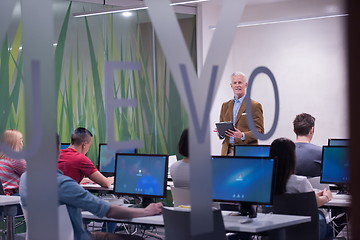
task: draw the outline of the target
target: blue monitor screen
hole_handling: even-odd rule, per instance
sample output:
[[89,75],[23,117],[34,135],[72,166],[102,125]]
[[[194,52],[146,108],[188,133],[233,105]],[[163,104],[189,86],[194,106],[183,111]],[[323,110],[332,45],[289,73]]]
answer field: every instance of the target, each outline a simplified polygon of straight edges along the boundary
[[105,173],[114,173],[115,171],[115,159],[116,153],[136,153],[136,149],[120,150],[114,150],[110,148],[108,148],[107,144],[99,144],[99,151],[98,168],[100,172]]
[[234,156],[249,157],[269,157],[270,149],[270,145],[235,145],[234,150]]
[[349,182],[349,151],[348,147],[342,146],[323,146],[322,159],[322,167],[321,182],[324,183],[345,184]]
[[114,185],[114,192],[123,195],[131,195],[155,197],[166,197],[167,170],[168,168],[168,155],[133,154],[121,154],[116,154],[115,178]]
[[68,148],[70,145],[70,143],[61,143],[60,148],[62,150]]
[[348,139],[328,139],[328,146],[349,146],[349,144],[350,140]]
[[212,158],[212,168],[213,178],[212,182],[213,186],[213,200],[218,201],[233,202],[237,202],[265,204],[271,204],[272,200],[273,184],[275,165],[276,160],[274,158],[248,157],[236,157],[214,156]]

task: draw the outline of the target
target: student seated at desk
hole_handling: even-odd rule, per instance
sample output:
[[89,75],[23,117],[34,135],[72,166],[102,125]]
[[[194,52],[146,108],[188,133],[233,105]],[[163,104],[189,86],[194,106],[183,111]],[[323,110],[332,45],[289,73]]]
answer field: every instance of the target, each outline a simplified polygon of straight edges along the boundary
[[311,143],[314,133],[315,122],[315,118],[309,114],[305,113],[301,113],[296,116],[293,122],[294,131],[296,135],[296,143],[295,141],[296,149],[295,151],[296,155],[296,164],[295,171],[297,175],[309,177],[315,177],[320,176],[321,172],[322,148]]
[[[80,127],[75,129],[71,137],[71,144],[67,149],[61,150],[60,155],[58,162],[58,167],[65,175],[70,177],[79,183],[90,183],[94,182],[104,187],[109,188],[113,184],[114,178],[112,177],[107,178],[100,173],[89,158],[84,155],[89,151],[92,143],[92,133],[85,128]],[[84,179],[85,176],[89,179]]]
[[185,158],[172,164],[170,167],[170,173],[174,186],[174,187],[181,188],[189,188],[190,182],[190,175],[189,177],[190,171],[189,157],[188,138],[188,129],[184,129],[178,143],[178,150],[181,155],[185,156]]
[[[8,157],[3,153],[0,152],[0,179],[3,186],[4,192],[7,196],[8,195],[18,194],[20,176],[25,172],[26,168],[26,161],[23,159],[13,159]],[[6,144],[13,150],[18,152],[22,150],[23,146],[23,138],[22,133],[16,130],[6,130],[3,134],[1,142]]]
[[[126,240],[138,240],[143,238],[138,236],[122,234],[118,234],[99,232],[93,232],[91,233],[85,228],[82,220],[81,209],[88,211],[99,217],[105,217],[120,219],[127,219],[139,217],[155,215],[161,213],[162,205],[161,203],[153,203],[144,208],[129,208],[120,206],[112,205],[87,191],[71,178],[65,175],[58,169],[57,175],[57,179],[59,200],[59,204],[65,204],[67,208],[74,232],[74,239],[89,240],[111,239]],[[26,172],[21,177],[20,186],[21,205],[26,209],[27,205],[27,174]]]
[[[275,179],[275,194],[294,193],[310,192],[314,190],[308,180],[305,176],[301,176],[295,175],[295,144],[290,140],[286,138],[278,138],[272,142],[270,149],[270,156],[277,157],[278,161],[276,174]],[[320,240],[323,240],[331,236],[331,226],[327,224],[323,213],[319,211],[320,236]],[[315,194],[317,205],[319,207],[329,202],[332,198],[332,194],[330,190],[326,189],[313,194]]]

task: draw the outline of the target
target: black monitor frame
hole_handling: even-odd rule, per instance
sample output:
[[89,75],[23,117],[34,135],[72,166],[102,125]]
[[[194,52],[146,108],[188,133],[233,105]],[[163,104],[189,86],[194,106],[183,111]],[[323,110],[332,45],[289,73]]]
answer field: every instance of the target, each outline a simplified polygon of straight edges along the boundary
[[[158,154],[131,154],[121,153],[117,153],[116,155],[115,168],[114,187],[114,193],[117,194],[127,196],[135,196],[142,197],[147,198],[145,197],[156,198],[166,198],[167,194],[167,187],[168,167],[168,155]],[[116,171],[117,173],[117,169],[118,163],[117,165],[118,160],[118,156],[122,156],[120,155],[131,156],[146,156],[161,157],[165,157],[165,163],[164,161],[165,167],[164,172],[163,185],[162,194],[160,195],[143,194],[135,193],[130,193],[115,191],[118,189],[116,188],[117,182],[117,176]]]
[[253,159],[254,161],[268,159],[273,159],[274,161],[273,160],[272,176],[270,190],[270,196],[269,201],[265,202],[259,201],[248,201],[238,200],[240,201],[233,200],[213,199],[213,201],[220,202],[225,202],[240,203],[245,209],[247,205],[248,206],[252,204],[257,205],[271,205],[273,201],[273,197],[275,189],[275,182],[277,162],[277,158],[275,157],[241,157],[223,156],[213,156],[211,157],[215,159],[217,158],[221,159],[226,158],[248,159]]
[[[101,160],[100,162],[101,156],[101,152],[102,146],[107,145],[107,143],[99,143],[99,146],[98,151],[99,149],[97,163],[97,168],[103,175],[107,177],[112,176],[114,175],[115,171],[115,167],[114,165],[114,170],[113,172],[101,171]],[[134,154],[138,153],[137,152],[137,150],[135,147],[134,149]],[[122,150],[120,150],[117,152],[116,151],[114,156],[116,159],[116,153],[121,153],[119,152]],[[116,164],[116,162],[113,163]],[[130,150],[129,148],[128,150]],[[125,149],[124,151],[126,151]]]
[[[235,145],[234,148],[234,156],[237,156],[237,146],[244,147],[255,148],[264,147],[268,147],[269,149],[269,155],[270,153],[270,145]],[[241,157],[269,157],[270,155],[266,156],[238,156]]]
[[349,152],[349,147],[347,146],[323,146],[322,151],[321,171],[320,179],[320,183],[326,183],[335,184],[339,186],[341,188],[346,188],[346,185],[350,184],[348,183],[350,182],[342,181],[344,182],[334,181],[324,180],[323,177],[324,158],[324,153],[326,148],[335,148],[348,149]]
[[[328,141],[328,146],[349,146],[350,140],[351,139],[346,139],[342,138],[344,139],[338,138],[329,138]],[[332,141],[333,142],[334,141],[340,141],[347,142],[347,145],[333,145]]]
[[62,148],[63,145],[68,145],[68,147],[72,144],[70,143],[61,143],[60,146],[61,151],[62,150],[67,148]]

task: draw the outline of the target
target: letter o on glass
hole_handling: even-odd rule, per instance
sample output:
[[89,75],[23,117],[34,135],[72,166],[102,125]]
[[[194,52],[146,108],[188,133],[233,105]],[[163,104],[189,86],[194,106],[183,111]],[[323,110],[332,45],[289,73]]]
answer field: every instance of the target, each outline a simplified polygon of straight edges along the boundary
[[[245,98],[247,117],[247,121],[251,132],[253,133],[254,137],[260,140],[266,140],[270,138],[274,133],[278,123],[279,115],[279,94],[277,84],[274,76],[270,70],[267,67],[261,66],[255,69],[251,74],[248,83],[248,93],[247,93]],[[251,93],[252,85],[256,76],[261,73],[263,73],[267,75],[270,79],[272,83],[274,91],[275,97],[275,114],[273,123],[271,128],[267,133],[263,134],[258,131],[255,126],[253,119],[253,117],[251,105]]]

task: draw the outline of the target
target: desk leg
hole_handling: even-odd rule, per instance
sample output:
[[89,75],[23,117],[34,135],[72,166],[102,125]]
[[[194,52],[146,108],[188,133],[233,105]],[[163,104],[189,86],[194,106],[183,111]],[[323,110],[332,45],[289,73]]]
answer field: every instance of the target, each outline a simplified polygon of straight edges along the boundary
[[6,235],[6,239],[9,240],[14,240],[14,231],[15,233],[14,224],[14,216],[6,216],[6,228],[7,230]]

